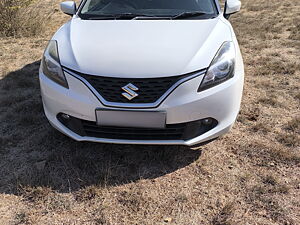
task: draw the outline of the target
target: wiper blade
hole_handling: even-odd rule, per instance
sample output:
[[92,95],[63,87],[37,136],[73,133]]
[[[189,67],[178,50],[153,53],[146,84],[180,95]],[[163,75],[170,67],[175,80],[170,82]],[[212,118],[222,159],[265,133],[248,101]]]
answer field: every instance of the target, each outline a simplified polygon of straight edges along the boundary
[[87,18],[87,19],[92,20],[99,20],[104,19],[102,20],[109,19],[126,19],[147,18],[155,18],[157,17],[153,15],[141,14],[127,13],[123,13],[121,14],[108,14],[94,15]]
[[172,17],[172,19],[182,19],[186,18],[195,17],[203,15],[206,15],[207,13],[200,11],[194,11],[190,12],[184,12],[179,14]]

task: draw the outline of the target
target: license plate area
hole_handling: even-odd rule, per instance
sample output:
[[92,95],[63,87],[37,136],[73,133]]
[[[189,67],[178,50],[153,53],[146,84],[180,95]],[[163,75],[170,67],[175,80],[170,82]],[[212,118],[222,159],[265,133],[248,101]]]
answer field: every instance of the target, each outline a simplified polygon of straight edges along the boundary
[[96,111],[97,125],[102,126],[126,127],[145,128],[151,128],[162,129],[166,127],[166,112],[160,111],[142,111],[120,110],[113,110],[101,109],[97,109]]

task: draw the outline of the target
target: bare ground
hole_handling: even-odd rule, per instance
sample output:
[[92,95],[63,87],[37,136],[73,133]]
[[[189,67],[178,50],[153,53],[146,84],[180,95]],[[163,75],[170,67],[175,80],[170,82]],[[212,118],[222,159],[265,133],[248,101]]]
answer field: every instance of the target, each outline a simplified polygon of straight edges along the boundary
[[242,224],[300,224],[300,26],[300,2],[293,0],[278,1],[272,0],[265,1],[251,0],[243,2],[243,10],[231,18],[243,53],[246,69],[245,89],[241,112],[232,131],[224,137],[194,151],[181,147],[111,145],[75,142],[56,131],[48,124],[43,113],[39,91],[38,76],[39,60],[47,41],[55,30],[68,18],[59,13],[53,2],[48,0],[48,11],[52,13],[52,20],[46,33],[30,38],[0,38],[0,45],[0,220],[0,224],[213,224],[217,225]]

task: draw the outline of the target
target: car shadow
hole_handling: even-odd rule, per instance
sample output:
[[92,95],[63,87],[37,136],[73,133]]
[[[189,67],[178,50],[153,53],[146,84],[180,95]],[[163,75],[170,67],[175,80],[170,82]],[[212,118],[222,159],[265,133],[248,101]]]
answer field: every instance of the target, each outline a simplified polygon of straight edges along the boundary
[[189,165],[198,159],[201,155],[201,150],[195,151],[180,146],[145,146],[102,144],[97,143],[77,142],[65,136],[52,128],[45,117],[43,112],[38,77],[38,70],[40,62],[36,61],[19,70],[10,73],[0,80],[0,158],[0,192],[17,194],[20,187],[48,187],[60,192],[76,191],[82,188],[92,185],[115,186],[143,179],[154,179]]

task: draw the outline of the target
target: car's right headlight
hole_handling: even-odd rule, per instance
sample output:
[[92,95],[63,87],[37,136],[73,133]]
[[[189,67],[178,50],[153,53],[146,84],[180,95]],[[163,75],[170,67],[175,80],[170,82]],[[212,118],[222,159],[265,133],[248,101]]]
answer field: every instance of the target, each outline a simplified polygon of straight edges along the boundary
[[198,92],[202,91],[217,85],[233,77],[234,76],[235,62],[235,48],[233,42],[224,42],[223,44],[218,51],[211,64],[206,73],[198,90]]
[[48,44],[44,53],[42,60],[42,70],[45,75],[50,79],[57,83],[66,88],[68,88],[68,84],[64,74],[61,66],[58,52],[57,41],[53,40],[51,40]]

